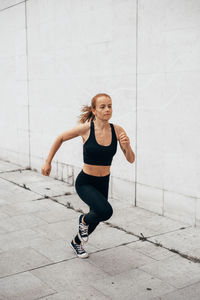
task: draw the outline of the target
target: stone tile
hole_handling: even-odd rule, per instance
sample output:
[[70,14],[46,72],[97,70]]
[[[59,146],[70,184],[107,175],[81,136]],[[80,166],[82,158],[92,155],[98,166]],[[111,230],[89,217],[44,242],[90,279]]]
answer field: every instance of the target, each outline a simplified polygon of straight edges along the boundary
[[24,202],[26,201],[21,202],[17,202],[12,204],[4,205],[1,207],[1,211],[4,213],[8,214],[9,216],[13,216],[17,215],[33,213],[41,211],[45,212],[49,210],[53,210],[53,208],[56,208],[61,209],[60,205],[57,203],[56,203],[49,199],[45,200],[32,201]]
[[170,291],[174,291],[174,287],[173,287],[157,278],[154,277],[138,269],[130,269],[122,273],[102,279],[93,281],[90,285],[94,287],[98,290],[103,291],[104,294],[112,299],[121,300],[119,299],[133,300],[145,300],[152,299],[153,296],[157,296]]
[[74,195],[65,196],[61,196],[56,198],[56,199],[59,203],[63,203],[65,205],[69,205],[75,209],[78,210],[78,209],[83,211],[85,213],[89,212],[89,207],[85,202],[81,200],[79,196],[76,194],[72,194]]
[[[70,220],[76,217],[77,213],[74,210],[66,208],[66,207],[60,204],[57,204],[56,206],[52,204],[52,207],[47,210],[49,211],[42,211],[36,212],[36,215],[47,222],[50,223],[66,220]],[[38,201],[42,201],[44,200],[40,200]],[[53,200],[52,202],[54,203]]]
[[166,258],[166,257],[170,257],[176,255],[176,254],[164,248],[158,246],[150,242],[146,241],[138,240],[140,241],[133,242],[126,245],[128,247],[132,249],[138,251],[136,252],[142,253],[156,260],[160,260],[159,261]]
[[151,229],[152,231],[152,235],[161,234],[174,230],[181,229],[179,228],[184,227],[188,226],[188,225],[182,222],[173,220],[162,216],[156,215],[150,218],[145,222],[145,226]]
[[28,270],[46,265],[52,262],[52,261],[48,259],[44,256],[33,249],[29,248],[23,248],[19,249],[13,249],[9,251],[3,252],[1,253],[0,258],[0,276],[2,277]]
[[40,197],[40,195],[15,184],[6,180],[4,180],[0,179],[0,199],[5,201],[1,201],[0,204],[1,205],[7,203],[5,204],[10,204],[32,200],[36,199]]
[[24,170],[20,171],[4,173],[1,174],[1,178],[3,178],[21,185],[35,182],[46,181],[46,182],[50,181],[54,181],[54,179],[50,177],[45,176],[40,173],[35,172],[31,170]]
[[105,300],[112,299],[109,297],[104,295],[103,292],[104,291],[99,291],[93,287],[89,285],[88,284],[86,289],[85,286],[80,286],[74,285],[72,284],[67,290],[62,292],[56,293],[52,295],[45,297],[46,300],[67,300],[65,299],[82,300],[80,299],[88,300],[92,299],[99,300]]
[[0,206],[7,204],[6,200],[1,197],[0,200]]
[[8,232],[9,231],[4,228],[4,227],[0,227],[0,234],[4,234]]
[[41,236],[43,236],[42,235],[35,231],[31,229],[26,229],[24,230],[20,230],[13,232],[6,233],[4,234],[0,234],[0,248],[4,251],[5,251],[13,249],[23,248],[29,246],[31,241],[32,240]]
[[39,198],[41,198],[42,197],[38,194],[31,191],[30,191],[18,186],[13,186],[11,185],[7,188],[9,188],[8,192],[2,196],[1,195],[1,199],[3,196],[4,201],[5,200],[3,204],[11,204],[11,205],[22,202],[30,202]]
[[44,236],[49,239],[52,240],[57,240],[61,238],[66,239],[70,237],[71,238],[76,234],[78,229],[77,220],[75,219],[70,219],[70,220],[53,223],[47,224],[33,228],[35,229],[33,230],[41,236]]
[[167,283],[168,283],[177,288],[181,288],[185,286],[185,285],[189,285],[194,283],[200,281],[200,269],[199,264],[193,262],[179,256],[180,255],[175,255],[164,260],[151,263],[144,266],[139,267],[139,269],[144,271],[151,275],[161,279],[162,280]]
[[44,297],[56,292],[56,291],[48,287],[48,286],[35,276],[29,272],[23,272],[25,273],[18,274],[8,277],[0,279],[0,295],[1,299],[18,300],[27,299],[32,300],[37,299],[41,297]]
[[4,220],[5,219],[10,217],[7,215],[7,214],[0,211],[0,220]]
[[[55,241],[55,246],[57,241],[58,244],[61,239],[66,247],[66,255],[72,257],[71,253],[72,255],[76,257],[76,255],[73,251],[69,244],[71,241],[76,235],[78,231],[78,216],[73,219],[67,221],[63,221],[49,224],[37,227],[34,228],[34,231],[39,233],[38,234],[43,237],[41,238],[46,238],[52,241]],[[89,253],[99,250],[98,249],[95,245],[96,244],[90,243],[89,242],[84,245],[85,250]],[[57,255],[55,254],[51,254],[51,255],[57,259]],[[60,247],[63,249],[63,246]]]
[[52,265],[37,269],[31,271],[32,274],[36,276],[50,287],[58,291],[65,291],[70,289],[74,282],[76,287],[86,285],[84,286],[88,286],[91,282],[101,279],[105,278],[106,273],[99,268],[89,263],[89,258],[85,259],[75,258],[70,260],[62,262]]
[[67,193],[71,193],[71,194],[75,193],[75,191],[74,186],[69,185],[68,183],[56,180],[52,180],[54,181],[44,181],[40,182],[28,183],[26,184],[29,189],[30,187],[30,190],[38,193],[44,196],[44,195],[51,196],[61,195]]
[[149,240],[160,243],[165,247],[172,249],[180,250],[182,253],[196,257],[200,259],[200,228],[190,227],[185,229],[167,233],[164,235],[157,236],[155,237],[149,238]]
[[18,170],[23,168],[19,165],[12,163],[0,160],[0,173],[5,172]]
[[67,239],[62,239],[50,240],[44,237],[36,239],[35,239],[30,242],[30,247],[34,249],[39,253],[40,253],[46,257],[50,260],[54,262],[59,262],[67,259],[76,257],[76,255],[73,251],[69,244],[71,241],[72,237]]
[[164,295],[162,295],[162,298],[157,298],[157,297],[152,300],[161,300],[159,299],[166,300],[189,300],[187,299],[195,300],[199,300],[200,290],[200,282],[197,283],[180,289],[173,292],[168,293]]
[[0,221],[0,228],[2,228],[6,231],[4,232],[10,232],[19,230],[24,229],[28,229],[48,223],[38,217],[30,214],[23,215],[19,215],[7,218]]
[[[139,240],[135,236],[128,234],[123,231],[119,230],[115,228],[109,227],[107,224],[106,227],[101,227],[101,230],[96,230],[98,228],[97,226],[94,232],[93,231],[89,237],[89,238],[88,242],[92,244],[98,249],[103,249],[111,247],[114,247],[118,245],[122,245],[123,243],[127,243],[129,242]],[[101,224],[97,225],[99,226]]]
[[[126,222],[125,218],[120,217],[114,218],[116,217],[111,217],[111,219],[107,220],[114,226],[116,226],[122,228],[128,232],[135,235],[136,237],[138,236],[142,236],[142,235],[146,237],[149,236],[151,236],[153,232],[152,231],[152,230],[144,225],[145,223],[145,221],[140,224],[134,223],[133,221],[127,220]],[[142,218],[141,219],[142,221]]]
[[105,272],[110,275],[121,273],[128,270],[133,269],[146,264],[149,264],[154,261],[154,259],[150,257],[138,252],[131,249],[125,246],[119,246],[110,249],[106,249],[106,250],[100,252],[94,253],[90,256],[90,263],[100,268]]
[[[109,222],[115,225],[122,227],[127,230],[129,230],[133,233],[141,235],[141,231],[142,233],[145,237],[153,236],[151,235],[161,234],[170,231],[180,229],[178,228],[182,227],[186,224],[178,221],[172,220],[168,218],[151,213],[147,212],[143,214],[141,210],[138,210],[134,208],[122,208],[124,209],[119,209],[115,211],[114,211],[112,216],[109,220]],[[140,232],[137,232],[139,228]],[[123,217],[126,216],[125,218]]]

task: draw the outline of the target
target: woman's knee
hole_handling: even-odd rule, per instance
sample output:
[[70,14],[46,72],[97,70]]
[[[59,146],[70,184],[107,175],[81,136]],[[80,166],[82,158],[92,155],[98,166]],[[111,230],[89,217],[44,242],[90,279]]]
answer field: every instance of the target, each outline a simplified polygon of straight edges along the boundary
[[112,215],[113,213],[113,209],[111,205],[107,205],[106,208],[102,213],[100,217],[101,217],[102,221],[108,220]]

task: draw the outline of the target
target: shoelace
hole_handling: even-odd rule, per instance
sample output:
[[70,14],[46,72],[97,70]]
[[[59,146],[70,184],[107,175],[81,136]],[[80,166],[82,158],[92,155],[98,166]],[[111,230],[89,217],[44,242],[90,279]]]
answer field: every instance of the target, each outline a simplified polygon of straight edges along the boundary
[[88,234],[88,226],[90,225],[86,225],[82,223],[80,223],[80,228],[83,234],[89,235]]
[[81,244],[75,244],[76,249],[77,248],[79,253],[85,253],[85,250],[83,249]]

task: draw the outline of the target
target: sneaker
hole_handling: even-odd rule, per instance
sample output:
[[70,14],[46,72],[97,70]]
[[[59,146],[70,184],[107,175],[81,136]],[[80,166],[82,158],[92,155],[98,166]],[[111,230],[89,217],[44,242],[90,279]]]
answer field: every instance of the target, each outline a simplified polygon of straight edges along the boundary
[[79,227],[78,236],[80,240],[80,241],[85,242],[89,241],[88,240],[88,229],[89,225],[85,225],[85,224],[81,222],[82,218],[84,215],[82,215],[84,214],[80,215],[79,220]]
[[89,256],[87,252],[83,249],[82,244],[80,244],[80,245],[73,242],[73,239],[70,244],[70,245],[78,257],[83,258],[87,258]]

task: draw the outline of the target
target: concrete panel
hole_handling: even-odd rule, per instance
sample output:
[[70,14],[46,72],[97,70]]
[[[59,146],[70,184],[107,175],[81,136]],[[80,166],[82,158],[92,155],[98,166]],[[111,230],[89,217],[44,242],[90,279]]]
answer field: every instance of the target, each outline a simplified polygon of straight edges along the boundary
[[167,292],[175,290],[175,288],[165,282],[163,282],[159,279],[140,270],[135,268],[113,276],[112,277],[97,281],[92,283],[92,286],[99,290],[103,290],[105,295],[109,296],[113,299],[117,299],[118,300],[123,298],[126,299],[142,300],[147,299],[152,299],[152,296],[159,296]]
[[[177,288],[181,288],[185,286],[185,285],[189,285],[199,281],[200,277],[199,270],[199,265],[195,263],[191,263],[190,261],[186,260],[180,256],[173,256],[168,258],[167,258],[161,262],[154,262],[150,264],[140,267],[139,268],[139,269],[144,271],[149,274],[149,275],[154,276],[162,280],[167,284],[169,284]],[[179,266],[179,268],[177,268],[177,263]],[[162,268],[161,266],[162,263]]]
[[164,192],[164,215],[170,218],[178,220],[186,223],[191,225],[195,225],[195,217],[196,203],[196,199],[191,197],[165,191]]
[[157,189],[154,187],[144,185],[140,184],[137,184],[136,192],[137,192],[136,196],[137,202],[137,206],[147,209],[150,211],[157,213],[161,215],[163,214],[163,192],[161,189]]
[[44,297],[52,294],[55,293],[55,290],[50,288],[40,280],[29,272],[23,272],[25,273],[18,274],[11,277],[2,278],[0,281],[0,285],[1,295],[4,299],[14,299],[19,300],[24,299],[28,297],[28,299],[33,300],[37,298]]

